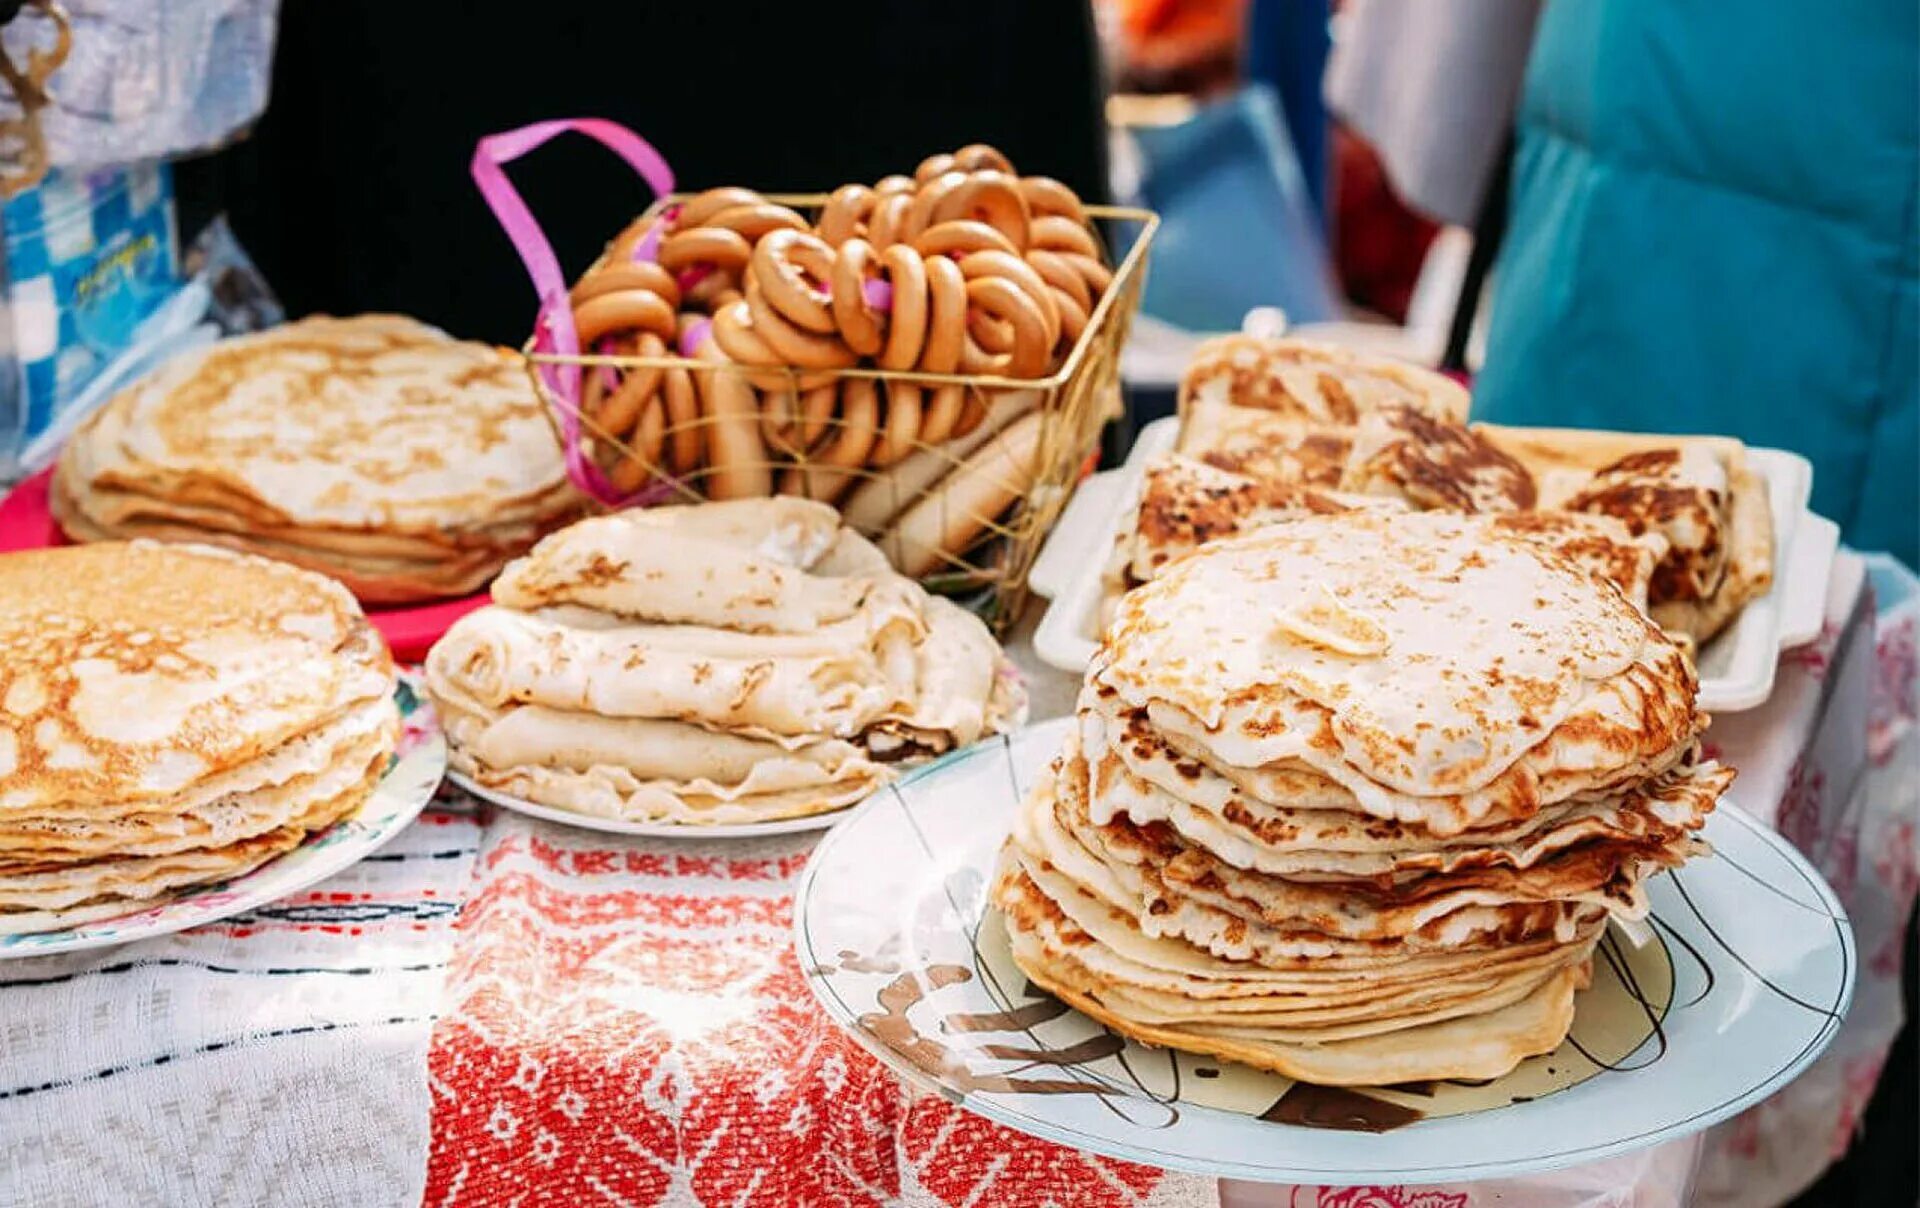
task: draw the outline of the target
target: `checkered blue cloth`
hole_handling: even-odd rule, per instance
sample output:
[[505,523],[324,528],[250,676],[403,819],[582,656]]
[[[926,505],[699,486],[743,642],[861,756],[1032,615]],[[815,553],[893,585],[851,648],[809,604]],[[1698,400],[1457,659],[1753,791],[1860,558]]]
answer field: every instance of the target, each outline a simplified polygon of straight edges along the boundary
[[0,476],[25,445],[52,425],[60,408],[70,401],[132,341],[138,325],[180,287],[170,169],[158,162],[90,173],[51,172],[42,184],[0,206],[0,409]]

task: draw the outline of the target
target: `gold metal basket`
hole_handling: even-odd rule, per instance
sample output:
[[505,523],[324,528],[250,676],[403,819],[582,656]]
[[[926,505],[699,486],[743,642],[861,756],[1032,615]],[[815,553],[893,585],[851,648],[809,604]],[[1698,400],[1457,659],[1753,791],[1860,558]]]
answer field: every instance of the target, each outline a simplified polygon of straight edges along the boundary
[[[896,387],[963,389],[964,408],[981,417],[976,435],[939,442],[907,441],[905,456],[885,467],[833,465],[819,456],[851,422],[838,410],[817,422],[817,438],[755,464],[731,463],[725,473],[764,472],[772,492],[829,498],[902,569],[942,594],[961,596],[998,632],[1019,617],[1025,601],[1027,575],[1045,537],[1089,465],[1102,426],[1121,412],[1118,361],[1141,297],[1150,244],[1160,221],[1151,210],[1089,205],[1086,214],[1125,236],[1125,250],[1115,257],[1112,283],[1098,299],[1079,338],[1051,375],[1033,379],[860,368],[803,370],[669,356],[544,353],[525,348],[535,385],[558,415],[574,409],[548,387],[537,366],[575,364],[590,374],[603,365],[628,372],[682,370],[707,383],[711,374],[728,374],[760,383],[760,403],[833,384],[837,400],[849,380],[874,381],[883,407],[889,405]],[[631,459],[661,491],[659,502],[693,502],[725,493],[712,464],[675,467],[603,429],[582,411],[577,415],[581,438],[601,460]],[[675,436],[718,423],[704,407],[696,419],[655,428],[645,443],[670,450]],[[826,195],[768,195],[768,200],[811,214],[826,202]],[[647,217],[685,197],[660,198]],[[765,389],[771,380],[785,379],[785,390]]]

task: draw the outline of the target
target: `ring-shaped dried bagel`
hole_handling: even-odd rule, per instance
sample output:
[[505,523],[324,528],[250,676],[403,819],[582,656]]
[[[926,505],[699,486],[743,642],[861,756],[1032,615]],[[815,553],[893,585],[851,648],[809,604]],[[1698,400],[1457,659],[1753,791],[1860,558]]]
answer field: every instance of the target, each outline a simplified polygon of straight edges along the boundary
[[882,196],[876,203],[868,222],[868,240],[878,250],[883,251],[896,244],[905,242],[904,229],[915,195],[908,193],[893,193]]
[[964,407],[967,387],[957,384],[949,384],[931,388],[927,394],[921,419],[920,442],[926,445],[938,445],[951,437]]
[[1007,324],[981,310],[970,308],[968,315],[968,337],[970,342],[990,353],[1005,353],[1011,351],[1014,339],[1013,329]]
[[570,302],[576,306],[594,297],[627,289],[641,289],[657,293],[670,308],[677,310],[681,299],[681,291],[672,274],[658,263],[629,261],[622,263],[605,263],[588,271],[569,293]]
[[869,278],[876,273],[878,261],[871,244],[858,237],[851,237],[839,245],[835,254],[831,278],[831,304],[832,316],[843,339],[856,354],[865,357],[879,356],[887,340],[886,315],[874,309],[866,298],[865,286]]
[[862,184],[850,183],[836,189],[822,208],[816,227],[817,234],[830,245],[837,247],[848,240],[864,235],[867,219],[877,199],[874,190]]
[[[696,376],[706,426],[708,474],[703,479],[704,494],[713,499],[730,499],[771,495],[772,477],[767,451],[759,432],[759,399],[751,384],[732,368],[713,334],[706,337],[695,350],[694,357],[715,367]],[[711,331],[717,335],[720,323],[716,320]]]
[[767,344],[756,329],[746,303],[743,299],[720,309],[714,314],[712,335],[721,352],[731,361],[745,366],[772,366],[780,364],[779,358]]
[[953,153],[954,167],[969,171],[989,170],[1012,174],[1013,170],[1011,163],[1005,155],[992,145],[981,143],[973,143],[962,147]]
[[886,383],[884,394],[886,402],[884,424],[868,458],[869,464],[878,467],[892,466],[914,450],[919,439],[923,392],[918,385],[895,381]]
[[[641,366],[620,370],[619,382],[601,401],[597,409],[587,417],[606,435],[622,437],[635,428],[644,407],[652,403],[659,389],[665,369],[658,366]],[[646,357],[663,357],[666,351],[666,343],[652,332],[642,332],[634,342],[633,353]],[[588,366],[587,373],[597,378],[605,367]]]
[[686,305],[704,310],[710,314],[715,314],[721,309],[744,298],[738,277],[732,273],[714,272],[688,288],[685,292],[683,300]]
[[828,434],[842,388],[840,383],[829,382],[804,391],[800,395],[798,416],[800,440],[803,446],[812,449]]
[[1085,225],[1086,215],[1082,201],[1073,190],[1058,180],[1043,176],[1028,176],[1020,179],[1020,187],[1033,218],[1051,215],[1064,216],[1078,225]]
[[623,494],[630,494],[648,483],[658,467],[664,440],[666,423],[662,408],[657,398],[652,400],[639,417],[639,422],[621,457],[614,464],[608,475],[610,483]]
[[987,416],[988,412],[986,391],[968,390],[960,414],[955,423],[952,435],[954,439],[966,437],[977,429]]
[[924,256],[945,255],[963,255],[980,250],[997,250],[1016,255],[1017,249],[1011,240],[994,227],[983,222],[970,219],[939,221],[921,233],[913,242],[914,249]]
[[901,222],[898,232],[899,238],[910,242],[934,223],[934,212],[949,194],[967,182],[969,174],[957,171],[949,171],[923,183],[912,199],[912,203]]
[[1063,350],[1069,350],[1077,343],[1090,318],[1089,312],[1083,308],[1077,298],[1063,290],[1054,288],[1053,298],[1060,317],[1060,344]]
[[1099,257],[1080,254],[1065,254],[1065,260],[1081,275],[1088,285],[1096,306],[1099,299],[1112,284],[1113,276],[1112,272]]
[[892,289],[892,302],[887,321],[886,341],[878,356],[878,364],[882,369],[899,370],[912,369],[920,363],[928,336],[930,319],[929,281],[925,261],[912,247],[897,243],[881,254],[881,268]]
[[919,368],[935,373],[953,373],[959,366],[966,338],[967,310],[966,281],[958,263],[944,257],[923,260],[929,295],[927,332]]
[[1092,233],[1085,225],[1060,215],[1044,215],[1033,219],[1030,225],[1029,247],[1068,252],[1088,256],[1097,260],[1101,257],[1100,246]]
[[802,374],[797,377],[788,370],[782,358],[766,341],[755,323],[748,301],[743,297],[724,306],[714,313],[711,338],[726,359],[749,370],[765,370],[760,372],[746,372],[742,378],[753,387],[765,391],[774,391],[806,388],[820,383],[820,378]]
[[703,225],[733,230],[755,244],[772,231],[783,229],[810,231],[810,226],[802,216],[788,207],[768,202],[729,207],[711,216]]
[[1027,203],[1015,178],[1001,171],[984,170],[969,173],[961,183],[940,195],[930,212],[928,227],[951,221],[970,220],[980,222],[1000,232],[1012,245],[1015,252],[1025,248],[1029,240],[1030,215]]
[[720,272],[737,275],[745,269],[751,257],[753,245],[738,231],[720,227],[702,227],[681,231],[668,237],[662,242],[658,256],[659,265],[670,273],[675,274],[697,268],[707,268]]
[[674,309],[658,293],[643,289],[628,289],[592,297],[574,308],[574,323],[580,349],[589,349],[604,335],[617,332],[650,331],[665,340],[674,338],[676,318]]
[[751,275],[765,295],[766,300],[787,322],[815,334],[834,335],[839,333],[832,306],[831,284],[836,252],[827,242],[808,232],[776,229],[762,238],[755,247],[750,267]]
[[913,177],[900,174],[891,174],[874,183],[873,191],[877,199],[896,194],[905,194],[910,195],[918,189],[918,183]]
[[763,391],[760,402],[760,428],[762,437],[769,448],[786,457],[797,458],[804,455],[806,448],[800,437],[798,418],[798,397],[795,391],[788,389]]
[[1087,279],[1078,271],[1069,257],[1064,254],[1044,249],[1030,249],[1025,259],[1048,285],[1073,297],[1083,313],[1090,313],[1097,296],[1089,286]]
[[732,186],[725,186],[706,190],[688,199],[681,207],[673,222],[675,231],[686,231],[705,225],[710,218],[726,209],[762,204],[766,201],[763,195],[754,190]]
[[873,379],[849,378],[839,384],[839,416],[830,436],[799,465],[787,468],[782,475],[780,492],[830,502],[836,500],[849,486],[856,471],[864,467],[879,432],[879,393],[877,383]]
[[1050,348],[1059,337],[1059,317],[1046,282],[1035,269],[1020,257],[1000,252],[986,251],[972,253],[960,259],[959,265],[967,281],[990,277],[1004,278],[1018,287],[1034,302],[1046,325],[1047,344]]
[[1010,325],[1013,330],[1011,349],[1004,353],[990,355],[991,368],[984,366],[979,370],[1017,378],[1037,378],[1045,375],[1058,334],[1057,325],[1050,328],[1045,312],[1028,292],[1009,278],[1002,276],[980,276],[968,280],[966,290],[970,310],[982,311],[997,321]]
[[809,331],[791,323],[769,302],[764,287],[753,275],[747,281],[746,302],[751,317],[753,330],[776,355],[782,364],[800,369],[839,369],[855,364],[858,358],[835,333],[831,335]]
[[949,153],[936,153],[925,158],[917,165],[913,174],[914,181],[918,184],[922,184],[955,169],[955,157]]
[[692,472],[702,464],[705,444],[705,432],[697,389],[690,372],[682,367],[666,369],[661,392],[667,414],[667,465],[675,474],[684,475]]

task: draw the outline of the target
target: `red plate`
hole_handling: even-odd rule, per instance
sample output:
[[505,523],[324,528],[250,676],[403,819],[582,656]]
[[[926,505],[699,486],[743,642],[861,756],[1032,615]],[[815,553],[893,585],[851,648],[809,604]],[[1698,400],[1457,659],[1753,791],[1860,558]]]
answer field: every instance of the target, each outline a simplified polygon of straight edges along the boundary
[[[486,604],[489,598],[485,591],[461,599],[408,606],[367,607],[368,620],[385,636],[397,661],[417,662],[423,659],[429,647],[458,619]],[[70,544],[50,512],[48,496],[51,468],[22,482],[0,502],[0,553]]]

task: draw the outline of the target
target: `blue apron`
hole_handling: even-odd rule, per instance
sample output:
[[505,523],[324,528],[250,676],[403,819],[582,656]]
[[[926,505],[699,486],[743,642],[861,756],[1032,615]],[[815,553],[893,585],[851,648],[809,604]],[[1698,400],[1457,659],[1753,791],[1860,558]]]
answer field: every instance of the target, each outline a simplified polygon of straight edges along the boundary
[[1915,200],[1920,191],[1920,7],[1911,0],[1781,0],[1761,6],[1710,0],[1553,0],[1542,15],[1521,101],[1509,233],[1498,263],[1486,365],[1476,384],[1475,416],[1495,422],[1737,435],[1750,443],[1794,449],[1815,463],[1814,509],[1841,522],[1850,543],[1916,563],[1920,512],[1920,324]]

